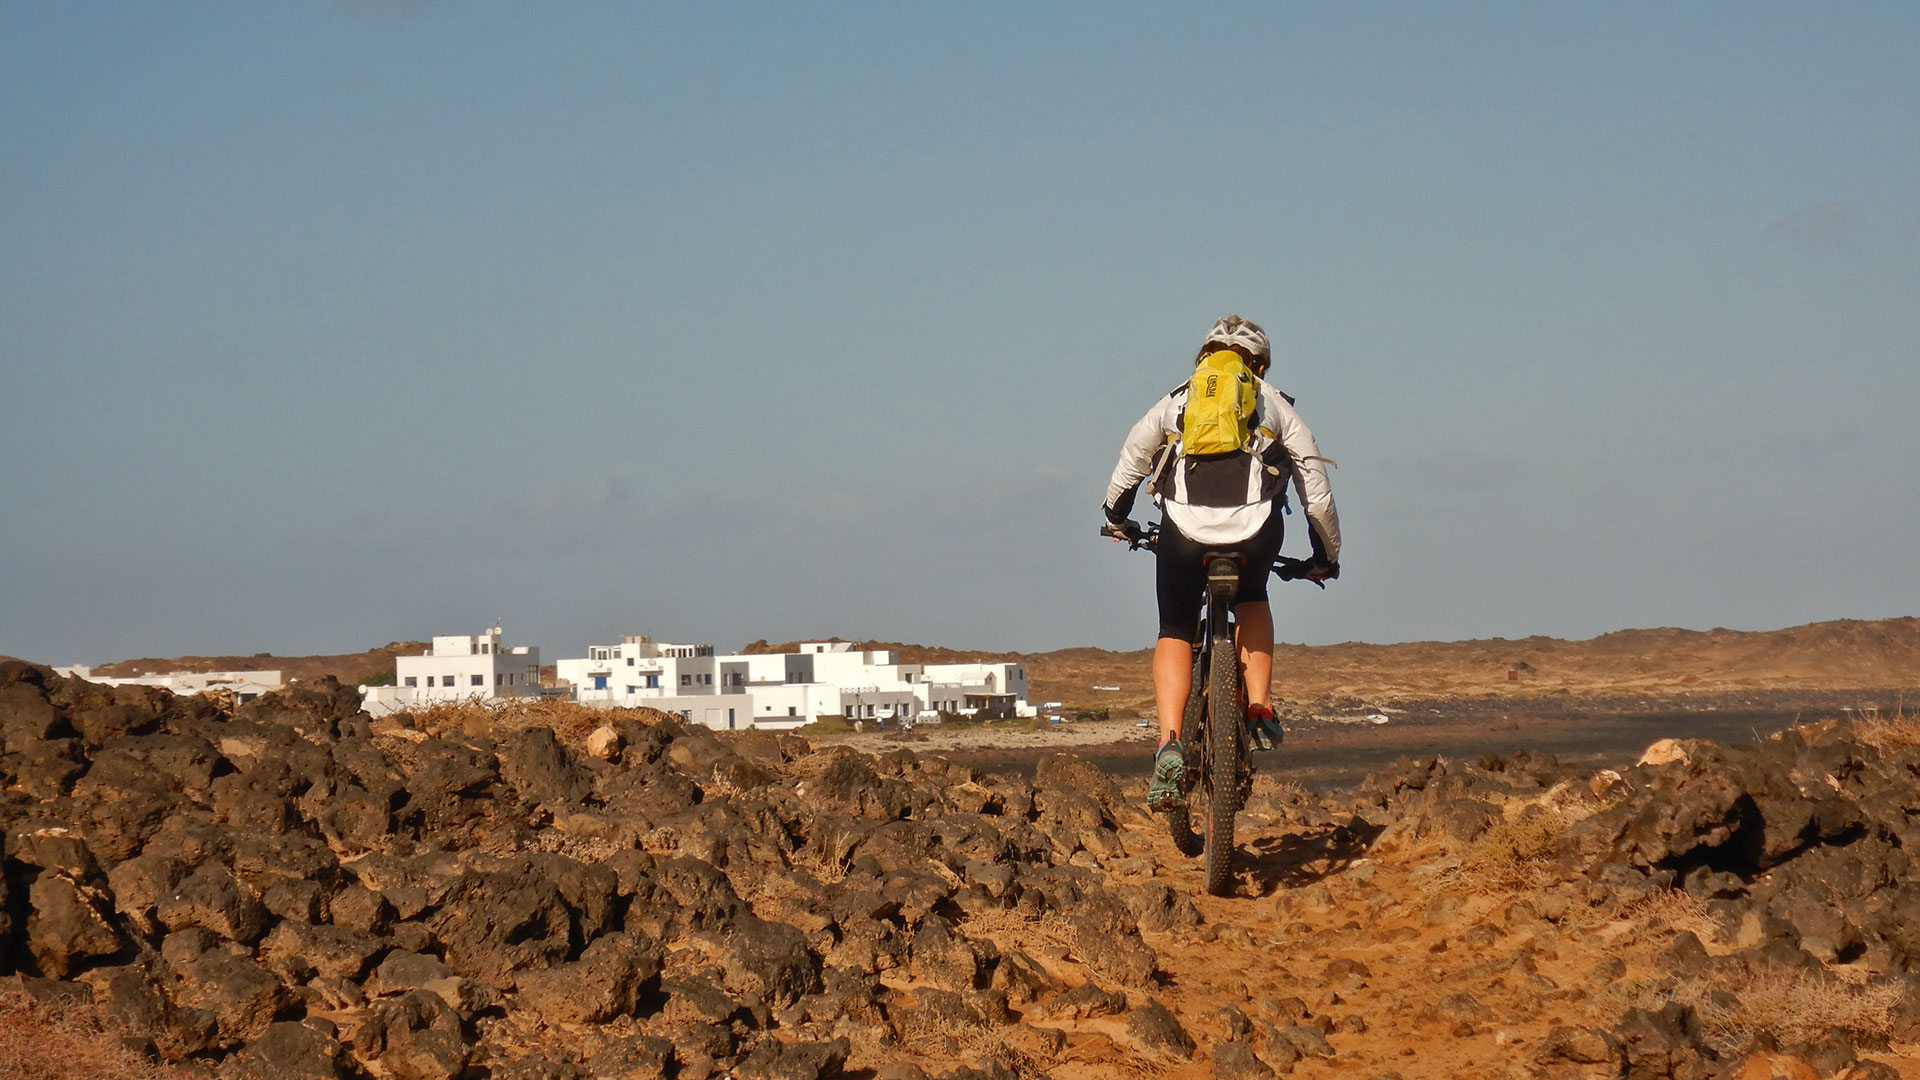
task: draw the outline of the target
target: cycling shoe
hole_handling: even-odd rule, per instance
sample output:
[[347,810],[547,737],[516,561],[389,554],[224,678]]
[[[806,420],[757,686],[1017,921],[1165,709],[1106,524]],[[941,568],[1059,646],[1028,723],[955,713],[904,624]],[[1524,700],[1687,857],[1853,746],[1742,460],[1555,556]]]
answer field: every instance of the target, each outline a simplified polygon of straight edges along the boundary
[[1186,805],[1182,789],[1184,777],[1184,752],[1178,740],[1169,740],[1156,751],[1147,797],[1147,804],[1150,811],[1158,813],[1179,809]]
[[1246,714],[1248,732],[1253,750],[1270,751],[1275,749],[1284,741],[1284,733],[1270,705],[1253,705],[1248,707]]

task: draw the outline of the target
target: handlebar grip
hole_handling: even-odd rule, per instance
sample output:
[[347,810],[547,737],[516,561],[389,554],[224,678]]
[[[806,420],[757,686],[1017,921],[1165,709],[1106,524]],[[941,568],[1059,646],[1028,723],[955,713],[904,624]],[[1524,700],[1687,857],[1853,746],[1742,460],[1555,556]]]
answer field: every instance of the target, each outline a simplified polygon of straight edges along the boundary
[[1274,563],[1271,571],[1283,581],[1309,580],[1323,589],[1325,585],[1324,581],[1314,580],[1308,576],[1309,572],[1317,568],[1318,564],[1312,560],[1281,558]]

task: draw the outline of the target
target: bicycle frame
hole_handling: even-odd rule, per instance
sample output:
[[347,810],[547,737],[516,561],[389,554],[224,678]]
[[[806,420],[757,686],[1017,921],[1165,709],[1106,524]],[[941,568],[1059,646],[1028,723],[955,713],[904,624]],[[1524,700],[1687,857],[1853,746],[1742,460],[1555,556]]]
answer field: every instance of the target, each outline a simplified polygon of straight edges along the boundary
[[[1248,757],[1247,706],[1233,612],[1246,557],[1238,552],[1215,552],[1206,556],[1204,584],[1205,595],[1194,644],[1190,686],[1178,733],[1187,759],[1180,786],[1181,800],[1166,810],[1170,832],[1177,848],[1187,856],[1204,856],[1205,891],[1218,896],[1230,892],[1235,815],[1251,794],[1252,768]],[[1124,530],[1111,525],[1102,532],[1128,541],[1132,549],[1157,549],[1158,529],[1143,531],[1130,525]],[[1309,580],[1313,565],[1301,560],[1278,559],[1270,569],[1283,580]],[[1201,818],[1202,834],[1191,829],[1196,810]]]

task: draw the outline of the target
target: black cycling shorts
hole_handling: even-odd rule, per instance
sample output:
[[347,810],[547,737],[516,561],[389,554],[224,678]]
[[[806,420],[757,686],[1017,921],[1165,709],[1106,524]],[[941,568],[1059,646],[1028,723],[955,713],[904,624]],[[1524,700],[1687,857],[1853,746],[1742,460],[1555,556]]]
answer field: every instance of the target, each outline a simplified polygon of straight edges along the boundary
[[1234,551],[1245,556],[1234,603],[1267,602],[1271,568],[1283,542],[1284,511],[1276,504],[1262,529],[1248,540],[1226,545],[1203,545],[1187,538],[1169,521],[1164,521],[1157,549],[1156,586],[1160,625],[1158,637],[1197,642],[1198,622],[1204,601],[1205,561],[1209,553]]

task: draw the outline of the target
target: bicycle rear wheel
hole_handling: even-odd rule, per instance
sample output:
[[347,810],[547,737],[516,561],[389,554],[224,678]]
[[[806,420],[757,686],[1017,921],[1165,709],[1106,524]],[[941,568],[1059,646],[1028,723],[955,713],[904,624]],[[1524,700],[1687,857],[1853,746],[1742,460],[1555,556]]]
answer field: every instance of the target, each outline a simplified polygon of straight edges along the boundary
[[1244,720],[1239,694],[1239,659],[1233,634],[1221,628],[1213,634],[1209,662],[1206,714],[1206,771],[1200,785],[1207,788],[1204,853],[1206,891],[1213,895],[1226,895],[1230,888],[1236,812],[1238,808],[1241,759],[1240,742]]

